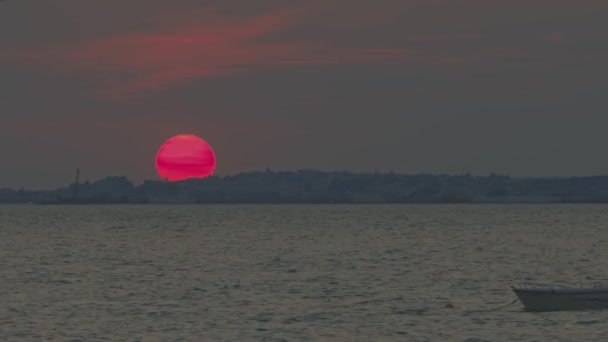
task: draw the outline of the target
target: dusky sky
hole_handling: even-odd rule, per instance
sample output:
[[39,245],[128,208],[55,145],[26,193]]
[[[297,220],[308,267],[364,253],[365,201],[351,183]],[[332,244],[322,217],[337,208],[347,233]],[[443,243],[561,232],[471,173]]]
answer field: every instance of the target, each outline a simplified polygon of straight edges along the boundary
[[608,42],[607,0],[311,0],[307,1],[249,0],[103,0],[9,0],[0,2],[0,154],[0,187],[53,188],[71,181],[76,167],[82,168],[83,178],[92,180],[111,175],[124,175],[134,180],[157,179],[153,160],[160,145],[173,134],[194,133],[204,138],[215,150],[219,175],[269,168],[276,170],[311,169],[414,173],[485,174],[493,172],[515,176],[559,176],[608,174],[608,133],[607,76]]

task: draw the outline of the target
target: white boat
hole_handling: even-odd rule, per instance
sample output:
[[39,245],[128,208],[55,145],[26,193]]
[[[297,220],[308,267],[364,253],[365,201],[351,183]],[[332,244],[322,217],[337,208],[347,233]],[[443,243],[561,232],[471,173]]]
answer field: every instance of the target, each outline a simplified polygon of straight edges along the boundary
[[567,286],[538,285],[532,284],[523,284],[516,286],[512,286],[512,289],[524,306],[525,311],[554,311],[579,310],[608,309],[608,286],[597,283],[590,286],[571,287]]

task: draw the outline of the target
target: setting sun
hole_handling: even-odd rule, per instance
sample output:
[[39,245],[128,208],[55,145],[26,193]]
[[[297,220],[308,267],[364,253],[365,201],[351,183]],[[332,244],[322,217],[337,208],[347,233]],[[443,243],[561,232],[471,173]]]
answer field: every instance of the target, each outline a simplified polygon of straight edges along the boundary
[[189,134],[182,134],[169,138],[160,148],[156,157],[156,168],[160,177],[169,181],[178,181],[193,178],[203,178],[212,175],[216,166],[216,161],[214,153],[209,144],[197,136]]

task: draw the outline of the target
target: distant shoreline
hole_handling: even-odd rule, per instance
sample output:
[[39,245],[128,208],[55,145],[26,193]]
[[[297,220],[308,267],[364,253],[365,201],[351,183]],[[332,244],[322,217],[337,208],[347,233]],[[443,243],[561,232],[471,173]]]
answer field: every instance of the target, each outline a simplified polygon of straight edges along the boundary
[[513,178],[509,176],[492,174],[487,176],[455,175],[432,175],[428,174],[402,175],[391,173],[378,173],[327,172],[312,170],[277,172],[268,170],[223,177],[214,176],[203,179],[192,179],[179,182],[147,181],[137,187],[125,177],[109,177],[93,182],[76,182],[56,190],[42,191],[0,189],[0,204],[73,205],[146,204],[266,204],[271,205],[294,204],[457,204],[601,204],[608,203],[608,176],[549,178]]

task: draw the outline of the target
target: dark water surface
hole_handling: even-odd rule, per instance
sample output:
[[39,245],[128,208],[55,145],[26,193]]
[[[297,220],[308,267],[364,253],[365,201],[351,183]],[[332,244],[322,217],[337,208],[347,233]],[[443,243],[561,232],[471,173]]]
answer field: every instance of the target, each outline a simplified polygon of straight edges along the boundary
[[0,206],[0,341],[289,341],[312,340],[341,341],[533,341],[599,341],[608,336],[608,311],[540,313],[524,313],[519,303],[499,310],[489,311],[516,299],[508,286],[523,281],[579,283],[608,277],[608,205],[510,205],[350,206]]

